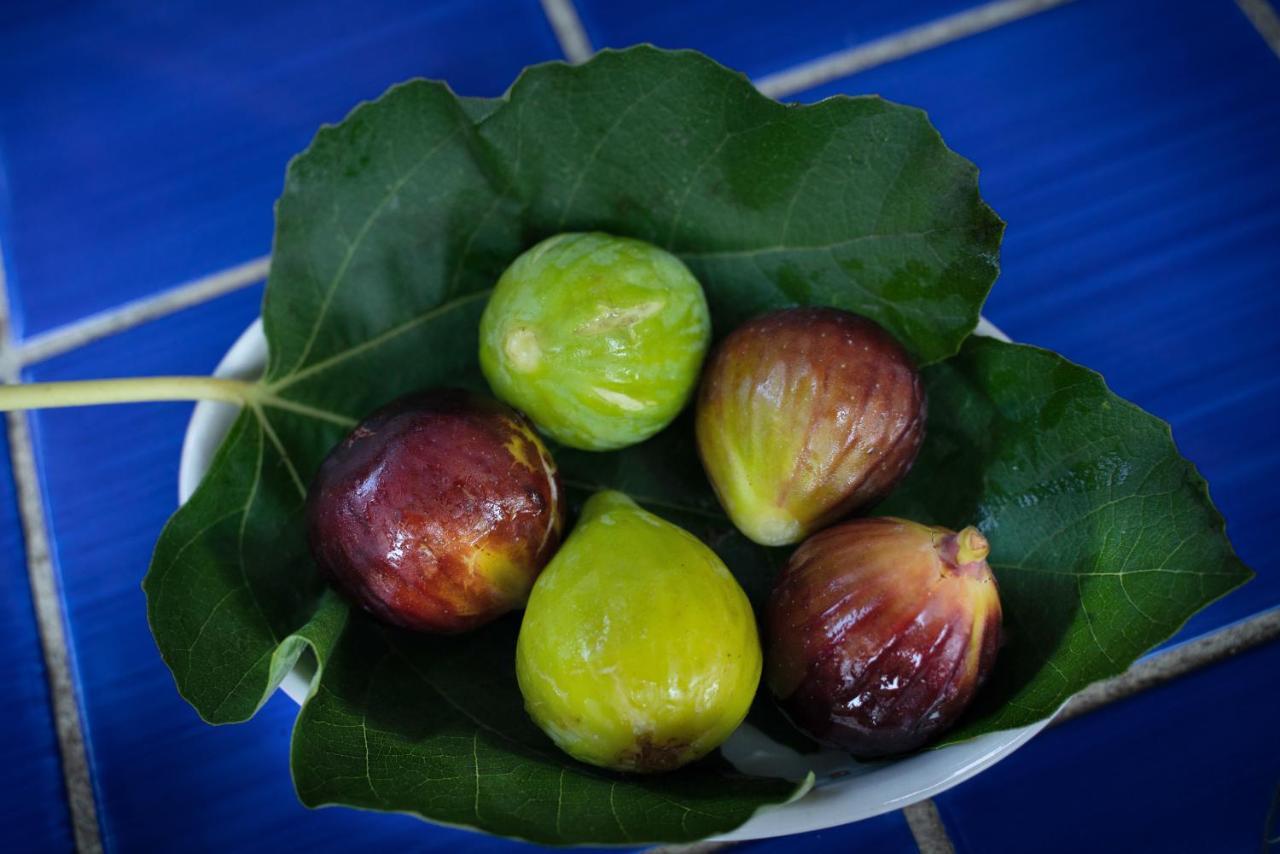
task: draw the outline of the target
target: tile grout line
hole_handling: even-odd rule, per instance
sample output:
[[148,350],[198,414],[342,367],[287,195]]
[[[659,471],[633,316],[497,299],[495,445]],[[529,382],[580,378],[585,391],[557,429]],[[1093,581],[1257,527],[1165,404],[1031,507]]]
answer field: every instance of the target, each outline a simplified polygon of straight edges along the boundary
[[594,51],[572,0],[541,0],[541,5],[567,60],[575,65],[584,62],[592,56]]
[[[29,584],[50,694],[51,709],[67,797],[75,849],[82,854],[101,854],[103,845],[77,690],[73,677],[59,584],[53,567],[44,512],[44,505],[26,412],[6,412],[10,450],[10,464],[16,488],[18,509],[24,538]],[[0,382],[12,384],[21,381],[20,362],[16,359],[8,321],[7,287],[2,256],[0,252]]]
[[927,799],[903,808],[901,812],[915,841],[920,854],[955,854],[955,848],[943,821],[933,800]]
[[1280,16],[1267,0],[1236,0],[1236,5],[1251,23],[1271,49],[1280,57]]
[[1119,675],[1094,683],[1072,697],[1050,724],[1056,726],[1159,685],[1167,683],[1204,667],[1218,663],[1249,649],[1280,638],[1280,606],[1255,615],[1134,663],[1129,669]]
[[200,304],[262,281],[269,273],[270,256],[263,256],[220,271],[173,287],[152,296],[140,299],[31,337],[17,347],[17,358],[21,365],[33,364],[186,308]]
[[756,81],[756,86],[763,94],[776,98],[784,97],[824,83],[935,48],[1065,4],[1072,0],[997,0],[834,53],[780,72],[763,76]]

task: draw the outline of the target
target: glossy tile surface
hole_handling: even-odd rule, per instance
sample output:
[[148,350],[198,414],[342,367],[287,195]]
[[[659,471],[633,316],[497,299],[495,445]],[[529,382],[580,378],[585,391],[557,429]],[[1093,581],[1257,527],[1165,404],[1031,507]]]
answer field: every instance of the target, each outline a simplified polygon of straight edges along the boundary
[[51,3],[20,0],[0,7],[0,158],[0,245],[4,246],[15,325],[26,336],[264,255],[271,249],[273,203],[282,186],[286,162],[307,145],[321,123],[338,121],[360,101],[376,97],[392,84],[417,76],[446,79],[460,95],[498,96],[526,64],[561,57],[537,0],[460,0],[420,3],[403,0],[339,0],[335,2],[179,2]]
[[1205,474],[1241,558],[1258,572],[1258,578],[1194,618],[1180,637],[1189,637],[1280,604],[1280,559],[1270,542],[1269,527],[1280,471],[1278,434],[1280,346],[1273,319],[1280,313],[1280,178],[1280,62],[1239,12],[1214,3],[1108,2],[1084,0],[802,94],[805,101],[840,93],[872,93],[925,108],[951,147],[979,165],[983,196],[1008,223],[1002,251],[1002,272],[984,312],[1015,339],[1051,348],[1102,373],[1115,391],[1171,422],[1180,449]]
[[6,839],[31,846],[31,850],[68,850],[73,842],[47,683],[26,568],[24,541],[9,464],[9,447],[0,418],[0,706],[5,712],[4,724],[0,729],[0,848]]
[[1276,674],[1280,672],[1280,644],[1273,643],[1048,731],[998,765],[936,800],[960,853],[1031,850],[1048,854],[1088,851],[1231,852],[1273,851],[1280,833],[1280,731],[1275,726]]

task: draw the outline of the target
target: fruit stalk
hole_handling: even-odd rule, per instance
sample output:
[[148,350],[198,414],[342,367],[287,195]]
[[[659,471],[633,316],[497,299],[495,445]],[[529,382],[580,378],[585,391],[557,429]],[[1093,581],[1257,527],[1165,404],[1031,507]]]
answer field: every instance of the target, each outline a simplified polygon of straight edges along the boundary
[[165,401],[214,400],[244,405],[264,401],[258,384],[240,380],[197,376],[161,376],[157,377],[19,384],[0,387],[0,411],[72,407],[88,405]]

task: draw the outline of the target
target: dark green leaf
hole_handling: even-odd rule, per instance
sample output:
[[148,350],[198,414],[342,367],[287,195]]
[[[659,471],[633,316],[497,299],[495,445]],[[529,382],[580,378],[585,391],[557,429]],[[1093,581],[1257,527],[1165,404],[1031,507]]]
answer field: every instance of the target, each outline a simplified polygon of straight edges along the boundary
[[762,803],[784,801],[798,792],[793,783],[739,774],[720,759],[707,759],[672,775],[656,777],[611,774],[568,759],[527,718],[514,676],[514,647],[519,617],[510,617],[477,632],[454,638],[417,636],[378,626],[361,615],[352,621],[314,696],[300,715],[291,753],[300,798],[308,805],[343,804],[381,810],[413,811],[437,821],[550,844],[579,843],[586,839],[630,843],[699,838],[732,829],[748,819]]
[[978,196],[976,167],[948,150],[923,112],[872,97],[833,97],[812,106],[784,106],[763,97],[742,77],[695,53],[665,54],[646,47],[619,52],[605,51],[583,67],[554,64],[531,69],[511,88],[509,104],[492,114],[482,126],[515,190],[528,204],[526,237],[536,238],[568,230],[603,230],[645,239],[679,254],[703,284],[720,333],[763,310],[799,304],[827,304],[857,311],[885,325],[924,362],[949,356],[977,323],[979,309],[997,273],[997,255],[1003,224]]

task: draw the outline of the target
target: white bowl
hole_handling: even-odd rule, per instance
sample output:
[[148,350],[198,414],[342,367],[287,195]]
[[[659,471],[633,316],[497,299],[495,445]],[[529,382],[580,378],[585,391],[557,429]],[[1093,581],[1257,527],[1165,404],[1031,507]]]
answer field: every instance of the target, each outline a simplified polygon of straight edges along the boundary
[[[805,756],[778,744],[745,723],[723,747],[724,755],[744,772],[800,779],[811,769],[818,779],[814,788],[798,801],[763,809],[742,826],[718,839],[747,840],[805,832],[846,824],[911,805],[949,789],[990,766],[1020,747],[1049,723],[1048,719],[1029,726],[984,735],[967,742],[916,754],[903,759],[859,764],[843,753],[832,749]],[[179,470],[179,502],[183,503],[192,495],[239,410],[234,405],[214,402],[197,403],[185,436]],[[260,319],[247,328],[216,367],[215,376],[256,380],[265,367],[267,349]],[[302,659],[279,686],[292,699],[301,705],[314,671],[314,663]],[[1010,339],[983,317],[977,329],[977,334],[1006,340]]]

